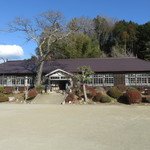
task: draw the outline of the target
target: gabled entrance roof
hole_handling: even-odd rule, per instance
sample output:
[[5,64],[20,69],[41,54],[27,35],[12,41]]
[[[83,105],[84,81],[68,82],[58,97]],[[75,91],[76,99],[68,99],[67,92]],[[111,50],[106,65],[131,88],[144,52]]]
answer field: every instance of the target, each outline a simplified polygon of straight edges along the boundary
[[68,75],[68,76],[72,76],[74,75],[61,69],[57,69],[45,75],[46,77],[49,76],[50,76],[56,73],[60,72]]

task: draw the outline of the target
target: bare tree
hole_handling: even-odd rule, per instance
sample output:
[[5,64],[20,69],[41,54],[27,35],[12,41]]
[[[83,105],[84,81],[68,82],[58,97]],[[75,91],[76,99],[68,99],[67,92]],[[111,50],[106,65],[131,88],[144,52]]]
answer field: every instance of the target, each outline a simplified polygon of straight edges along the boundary
[[50,54],[53,53],[52,45],[58,41],[66,37],[69,33],[66,29],[66,27],[64,23],[64,18],[61,12],[49,11],[47,11],[33,18],[32,20],[23,18],[22,17],[18,17],[8,24],[9,30],[10,31],[18,31],[22,32],[26,35],[26,39],[29,41],[33,40],[34,41],[36,42],[37,46],[38,61],[38,65],[36,79],[35,84],[36,86],[41,84],[41,80],[44,63],[45,60],[48,55],[52,55]]
[[76,31],[78,33],[83,33],[87,35],[91,34],[92,31],[93,33],[94,27],[94,23],[92,19],[85,17],[81,17],[79,18],[73,18],[70,22],[69,20],[68,26],[70,29]]
[[116,45],[112,47],[111,52],[111,57],[134,57],[134,56],[133,52],[128,50],[127,52],[125,47],[123,47],[119,46],[117,42]]

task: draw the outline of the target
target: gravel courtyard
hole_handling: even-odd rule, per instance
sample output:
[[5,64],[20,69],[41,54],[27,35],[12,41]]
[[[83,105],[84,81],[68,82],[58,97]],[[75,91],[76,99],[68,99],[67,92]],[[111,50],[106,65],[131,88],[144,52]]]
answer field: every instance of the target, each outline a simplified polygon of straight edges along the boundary
[[0,149],[3,150],[150,150],[150,106],[122,105],[58,105],[26,104],[0,104]]

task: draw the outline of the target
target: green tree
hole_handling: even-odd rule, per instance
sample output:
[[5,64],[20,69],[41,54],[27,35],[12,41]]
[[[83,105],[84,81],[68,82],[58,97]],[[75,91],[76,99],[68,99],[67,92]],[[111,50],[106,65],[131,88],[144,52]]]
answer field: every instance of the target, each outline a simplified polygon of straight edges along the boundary
[[58,56],[60,57],[58,58],[85,58],[96,57],[100,57],[102,56],[102,52],[99,50],[98,43],[96,40],[92,40],[91,38],[86,35],[82,33],[74,33],[76,34],[71,34],[69,37],[64,40],[58,43],[57,44],[57,51],[59,51],[59,54],[63,54]]
[[91,76],[95,73],[90,69],[92,68],[85,66],[81,66],[83,67],[79,67],[78,69],[80,73],[81,74],[79,74],[76,76],[78,80],[79,80],[83,87],[84,99],[87,103],[88,100],[86,91],[86,87],[85,86],[87,82],[91,80]]
[[137,51],[138,57],[142,58],[140,59],[150,60],[150,22],[147,22],[147,23],[143,25],[139,25],[138,29],[137,38],[138,38],[137,43]]
[[137,39],[136,35],[137,33],[137,29],[138,25],[131,21],[129,22],[127,22],[123,20],[121,21],[116,22],[115,26],[113,30],[113,37],[114,45],[118,44],[121,48],[125,49],[126,53],[124,54],[130,53],[134,53],[132,54],[136,55],[136,43]]

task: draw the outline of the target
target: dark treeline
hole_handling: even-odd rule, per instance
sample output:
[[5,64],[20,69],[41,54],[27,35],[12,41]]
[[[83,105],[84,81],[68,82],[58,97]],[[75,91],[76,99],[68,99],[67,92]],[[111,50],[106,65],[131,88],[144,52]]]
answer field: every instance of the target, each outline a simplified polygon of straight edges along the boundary
[[[133,21],[128,22],[124,20],[116,21],[115,19],[106,17],[97,16],[96,18],[92,19],[84,17],[76,18],[74,18],[67,23],[67,29],[75,31],[66,38],[57,42],[51,46],[51,49],[53,49],[53,56],[52,53],[50,58],[54,57],[55,58],[74,58],[97,57],[128,57],[135,56],[145,60],[150,60],[150,22],[148,22],[142,25],[132,22]],[[33,60],[36,57],[32,57]]]

